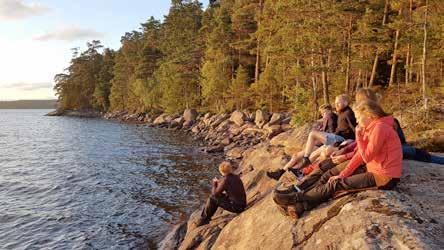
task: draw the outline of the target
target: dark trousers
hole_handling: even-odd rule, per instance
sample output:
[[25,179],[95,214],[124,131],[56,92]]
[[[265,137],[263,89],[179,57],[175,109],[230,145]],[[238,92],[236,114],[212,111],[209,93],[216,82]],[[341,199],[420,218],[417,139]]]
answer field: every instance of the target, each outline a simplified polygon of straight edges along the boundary
[[[306,191],[312,189],[312,188],[320,183],[324,183],[329,180],[327,179],[330,177],[339,174],[346,166],[347,162],[340,164],[336,169],[336,164],[334,164],[330,158],[328,159],[323,161],[319,163],[319,168],[317,168],[312,172],[308,175],[303,178],[298,184],[297,186],[301,189]],[[324,177],[322,176],[328,172],[329,171],[331,172],[330,173]]]
[[209,197],[201,214],[201,217],[205,220],[210,221],[212,216],[214,215],[217,210],[218,206],[230,212],[236,213],[240,213],[244,211],[245,207],[238,205],[231,201],[227,195],[223,194],[217,196],[213,196],[213,195]]
[[[320,168],[313,172],[305,178],[303,180],[298,187],[303,188],[304,192],[299,194],[296,202],[303,202],[305,209],[311,209],[333,197],[335,193],[342,191],[370,188],[377,186],[374,176],[372,173],[367,172],[365,165],[358,167],[353,174],[353,175],[343,179],[337,179],[331,182],[328,180],[333,176],[337,176],[347,166],[348,162],[345,162],[337,166],[330,168],[333,165],[329,164],[325,165],[324,168]],[[394,178],[384,186],[378,188],[387,190],[392,189],[396,186],[399,180]],[[328,167],[330,169],[324,172]]]
[[373,174],[366,171],[365,167],[361,166],[355,171],[354,175],[348,177],[343,179],[337,179],[331,182],[328,181],[329,178],[340,173],[337,168],[334,168],[324,174],[318,184],[318,185],[307,191],[302,194],[301,200],[305,201],[311,206],[316,206],[320,203],[324,202],[332,198],[335,193],[342,191],[367,188],[376,187],[376,183]]

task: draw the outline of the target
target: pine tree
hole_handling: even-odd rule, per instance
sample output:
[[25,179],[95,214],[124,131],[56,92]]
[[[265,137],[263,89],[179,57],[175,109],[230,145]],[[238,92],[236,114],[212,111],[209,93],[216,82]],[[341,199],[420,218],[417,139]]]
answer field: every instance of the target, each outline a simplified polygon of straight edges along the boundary
[[203,103],[204,105],[209,107],[209,109],[218,112],[227,108],[224,99],[227,95],[228,88],[233,77],[234,59],[234,51],[230,46],[230,42],[232,41],[231,18],[229,13],[230,9],[224,3],[220,6],[211,8],[206,11],[203,21],[202,33],[206,42],[206,46],[203,65],[201,71],[201,84]]
[[199,70],[201,65],[202,53],[202,42],[199,35],[199,31],[202,25],[202,6],[198,1],[184,0],[173,0],[169,13],[165,18],[162,28],[161,51],[165,56],[155,74],[162,90],[162,107],[169,112],[179,112],[188,107],[193,107],[200,104],[200,97]]

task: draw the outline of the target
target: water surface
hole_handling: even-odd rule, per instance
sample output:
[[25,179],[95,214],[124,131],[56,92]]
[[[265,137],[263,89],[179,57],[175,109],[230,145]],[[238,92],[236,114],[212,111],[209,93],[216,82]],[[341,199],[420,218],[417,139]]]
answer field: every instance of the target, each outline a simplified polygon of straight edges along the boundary
[[0,110],[0,245],[2,249],[141,249],[154,248],[166,233],[170,225],[184,219],[188,213],[197,208],[208,192],[208,181],[216,174],[214,166],[218,159],[197,151],[195,143],[187,136],[178,132],[107,121],[100,119],[83,119],[64,117],[47,117],[43,116],[49,110]]

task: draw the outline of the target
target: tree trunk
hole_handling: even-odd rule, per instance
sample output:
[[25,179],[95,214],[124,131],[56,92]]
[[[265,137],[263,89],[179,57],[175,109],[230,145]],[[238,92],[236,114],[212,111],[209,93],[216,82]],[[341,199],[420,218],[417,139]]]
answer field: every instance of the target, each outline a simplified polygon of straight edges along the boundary
[[412,53],[411,52],[409,66],[410,66],[409,73],[409,82],[413,82],[414,70],[413,72],[414,68],[414,54]]
[[425,3],[424,23],[423,25],[424,35],[423,48],[422,67],[422,74],[423,72],[422,79],[422,88],[424,105],[424,109],[428,110],[427,109],[428,107],[428,103],[426,91],[426,72],[427,52],[427,28],[428,8],[428,0],[426,0]]
[[[398,43],[399,39],[400,31],[398,28],[395,33],[395,40],[393,53],[392,60],[391,71],[390,75],[389,86],[393,86],[396,71],[397,57]],[[402,13],[402,12],[400,9],[399,14],[400,17]]]
[[370,78],[370,80],[368,84],[368,87],[372,87],[374,83],[375,78],[377,69],[377,65],[379,60],[379,55],[377,50],[376,52],[373,64],[372,71]]
[[323,89],[323,95],[324,103],[327,104],[329,103],[329,99],[328,80],[327,76],[328,60],[326,60],[326,57],[324,52],[321,48],[321,63],[322,69],[321,74],[321,78]]
[[[412,66],[411,61],[412,61],[410,57],[411,57],[411,49],[412,47],[410,42],[409,41],[407,48],[406,62],[405,69],[405,83],[407,84],[412,81],[412,77],[411,70]],[[412,27],[412,20],[413,4],[413,0],[409,0],[409,8],[408,27],[409,32]]]
[[409,74],[410,68],[409,64],[410,58],[410,48],[411,50],[410,46],[412,45],[408,44],[406,55],[405,64],[405,84],[407,85],[409,82]]
[[[376,77],[377,68],[379,59],[379,52],[377,47],[373,64],[372,73],[370,77],[370,81],[369,82],[368,87],[372,87],[374,83],[374,81]],[[391,0],[385,0],[384,13],[382,23],[383,27],[386,24],[387,20],[389,5],[389,1]]]
[[[300,81],[299,80],[299,76],[296,76],[296,85],[297,87],[301,87]],[[300,58],[297,58],[297,62],[296,62],[298,70],[300,69]]]
[[[318,107],[317,96],[317,87],[316,76],[314,72],[312,72],[312,85],[313,97],[314,115],[316,112]],[[313,67],[315,66],[314,57],[314,49],[312,49],[311,60],[311,66]]]
[[[259,37],[257,37],[257,41],[256,56],[255,73],[255,82],[257,82],[259,81],[260,67],[260,41]],[[262,6],[262,0],[260,0],[259,3],[259,12],[258,25],[258,30],[261,24]]]
[[347,93],[348,94],[350,90],[350,79],[351,61],[350,63],[351,57],[351,41],[352,23],[352,19],[350,16],[348,33],[347,42],[347,53],[346,66],[345,93]]

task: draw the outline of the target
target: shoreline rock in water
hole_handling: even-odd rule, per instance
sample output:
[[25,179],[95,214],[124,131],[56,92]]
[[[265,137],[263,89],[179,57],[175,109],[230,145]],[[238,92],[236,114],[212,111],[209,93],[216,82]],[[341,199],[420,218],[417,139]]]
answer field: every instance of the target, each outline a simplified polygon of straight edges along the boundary
[[[156,116],[142,113],[114,112],[103,115],[107,119],[116,119],[123,122],[148,124],[149,126],[184,130],[197,140],[205,140],[206,146],[201,150],[211,153],[224,153],[226,157],[239,163],[239,172],[247,191],[248,209],[239,215],[233,214],[219,209],[210,224],[196,228],[195,223],[199,217],[200,209],[195,211],[186,222],[175,226],[160,244],[160,249],[371,249],[387,248],[400,249],[440,249],[444,244],[443,234],[444,226],[444,208],[442,204],[444,191],[444,168],[438,165],[404,160],[403,178],[397,188],[391,191],[367,191],[342,197],[325,203],[311,211],[307,212],[298,220],[293,220],[281,214],[271,198],[271,191],[277,182],[266,177],[266,171],[281,168],[288,160],[291,154],[302,149],[312,125],[306,125],[293,129],[289,124],[291,117],[287,114],[272,114],[259,110],[253,113],[238,111],[228,114],[211,115],[210,113],[200,115],[194,110],[187,110],[181,115],[171,115],[163,114]],[[294,176],[287,173],[280,179],[287,184],[295,181]]]
[[56,110],[51,112],[45,115],[48,116],[66,116],[70,117],[87,118],[98,118],[102,117],[102,113],[98,111],[94,110],[87,109],[85,110],[64,110],[58,109]]

